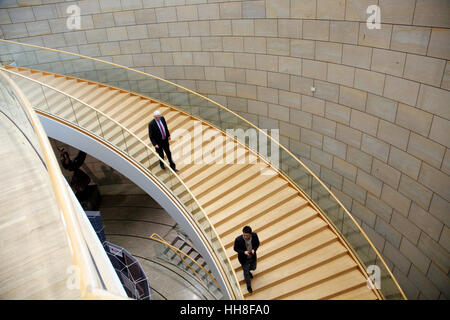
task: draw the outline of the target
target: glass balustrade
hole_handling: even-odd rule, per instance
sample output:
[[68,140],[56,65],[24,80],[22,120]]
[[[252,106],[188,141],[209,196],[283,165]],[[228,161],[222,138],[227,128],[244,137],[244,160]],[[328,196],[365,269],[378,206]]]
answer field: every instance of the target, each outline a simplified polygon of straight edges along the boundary
[[[50,183],[59,210],[63,216],[64,230],[69,240],[67,249],[72,253],[73,266],[79,272],[78,276],[80,284],[79,288],[82,298],[97,299],[127,299],[126,294],[103,248],[85,214],[69,187],[62,174],[56,161],[52,163],[51,156],[53,152],[45,134],[37,128],[37,119],[32,119],[27,111],[27,107],[18,93],[20,86],[13,88],[7,79],[7,73],[1,73],[0,78],[0,113],[2,121],[6,121],[17,128],[32,147],[37,156],[49,174]],[[43,96],[43,87],[33,84],[38,98]],[[68,201],[63,201],[64,193],[67,197]],[[44,108],[49,107],[44,103],[40,105]],[[28,111],[32,113],[31,106]],[[69,285],[66,290],[71,290]]]
[[[2,63],[76,77],[105,84],[134,92],[173,107],[179,110],[210,124],[224,132],[231,130],[235,132],[240,129],[245,133],[256,132],[265,143],[254,144],[247,138],[243,137],[237,138],[241,144],[258,153],[276,169],[280,172],[302,191],[339,233],[364,267],[369,271],[378,268],[381,274],[381,285],[378,291],[387,299],[402,299],[406,298],[393,275],[372,243],[356,221],[329,189],[317,176],[294,155],[277,141],[277,137],[270,134],[265,130],[260,129],[232,111],[210,99],[178,85],[142,71],[132,69],[109,62],[69,53],[35,46],[16,43],[10,41],[0,40],[0,62]],[[224,255],[223,248],[204,216],[202,230],[208,230],[210,241],[217,251]],[[202,211],[193,203],[189,203],[197,212]],[[232,269],[229,265],[226,269],[231,279]],[[155,161],[148,154],[147,161]],[[234,282],[235,289],[239,286]],[[168,179],[169,186],[172,179]]]
[[149,240],[155,254],[154,258],[159,259],[191,275],[192,277],[197,279],[199,283],[196,287],[202,290],[201,285],[205,290],[205,288],[218,299],[223,298],[220,288],[216,280],[209,271],[206,270],[204,266],[200,265],[198,262],[182,251],[166,242],[163,238],[156,234],[150,236]]
[[[167,189],[191,216],[211,246],[224,270],[224,277],[228,279],[230,288],[235,298],[240,298],[241,294],[233,270],[220,241],[206,215],[192,194],[172,169],[162,170],[159,165],[160,159],[155,150],[110,117],[73,97],[24,76],[5,70],[14,82],[15,81],[32,100],[35,108],[41,114],[57,118],[77,127],[82,131],[96,136],[116,149],[137,165],[145,172],[154,177]],[[170,166],[166,161],[162,160],[168,169]]]

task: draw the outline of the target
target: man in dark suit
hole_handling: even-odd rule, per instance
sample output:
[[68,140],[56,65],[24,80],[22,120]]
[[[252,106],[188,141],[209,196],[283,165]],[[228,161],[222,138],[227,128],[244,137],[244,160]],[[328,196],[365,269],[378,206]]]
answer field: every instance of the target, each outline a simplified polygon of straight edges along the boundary
[[[171,167],[176,173],[178,171],[175,166],[175,163],[173,162],[170,150],[169,141],[171,140],[170,133],[165,120],[161,115],[160,111],[154,111],[154,119],[149,123],[148,127],[150,140],[161,158],[164,159],[164,152],[167,156]],[[166,169],[162,161],[160,161],[160,165],[162,169]]]
[[260,243],[258,237],[256,233],[252,231],[251,227],[245,226],[243,229],[243,234],[239,236],[235,239],[234,245],[234,249],[238,254],[238,259],[241,264],[243,269],[244,277],[247,287],[249,293],[253,292],[251,285],[251,278],[253,278],[251,271],[256,269],[257,261],[257,257],[256,252],[258,248]]

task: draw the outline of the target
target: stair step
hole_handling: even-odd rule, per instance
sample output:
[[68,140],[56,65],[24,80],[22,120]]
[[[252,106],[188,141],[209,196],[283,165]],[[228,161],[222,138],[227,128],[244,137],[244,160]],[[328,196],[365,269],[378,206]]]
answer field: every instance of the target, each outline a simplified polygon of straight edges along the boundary
[[[344,292],[351,289],[356,289],[360,288],[366,284],[366,280],[363,276],[360,271],[355,268],[349,267],[347,271],[340,275],[335,275],[342,268],[336,269],[334,274],[329,279],[311,287],[296,293],[281,298],[283,299],[300,299],[313,300],[325,299],[329,296],[340,292]],[[342,269],[346,270],[343,266]]]
[[[203,125],[202,124],[202,129],[194,130],[194,132],[190,132],[191,140],[192,151],[193,157],[193,161],[198,161],[202,163],[203,153],[199,151],[203,151],[207,148],[206,147],[210,142],[210,141],[202,139],[202,136],[207,132],[212,130],[209,126]],[[181,152],[182,152],[183,145],[182,144],[178,144],[174,146],[173,151],[174,153]]]
[[[255,229],[255,232],[257,232],[260,239],[261,246],[266,243],[270,243],[271,240],[283,234],[287,234],[291,230],[304,225],[311,221],[316,220],[321,220],[318,215],[316,211],[309,206],[301,209],[300,210],[286,215],[277,221],[272,223],[260,230]],[[237,258],[237,253],[234,252],[231,245],[226,247],[227,252],[229,252],[229,256],[233,259]]]
[[[222,162],[219,161],[213,164],[198,164],[194,163],[193,159],[189,158],[188,165],[184,166],[183,177],[184,181],[194,190],[201,184],[205,182],[210,180],[211,175],[215,174],[219,170],[223,168],[223,170],[235,170],[232,168],[236,168],[236,170],[240,170],[247,166],[246,164],[237,164]],[[224,149],[225,155],[232,147],[228,146],[228,148]],[[205,190],[199,190],[198,193],[201,193]],[[217,159],[220,159],[221,156],[218,155]]]
[[[289,278],[294,277],[332,261],[337,258],[345,255],[346,251],[347,250],[336,240],[327,245],[311,252],[305,255],[300,256],[284,263],[280,263],[272,259],[273,266],[271,270],[263,273],[259,272],[260,266],[257,270],[257,277],[255,270],[254,274],[254,279],[252,282],[257,290],[264,290],[285,281],[289,281]],[[238,277],[241,285],[246,285],[241,271]]]
[[[134,158],[170,187],[172,191],[187,207],[197,207],[191,196],[180,181],[173,179],[173,175],[159,168],[159,162],[148,136],[148,125],[155,110],[160,110],[166,120],[172,135],[171,150],[182,180],[199,201],[217,232],[239,280],[241,287],[246,292],[241,266],[233,249],[234,239],[241,234],[243,226],[250,225],[258,233],[261,243],[258,252],[258,268],[253,279],[254,293],[244,298],[253,299],[376,299],[374,292],[365,287],[365,278],[333,230],[291,184],[275,170],[262,161],[250,162],[255,153],[209,124],[200,122],[202,131],[198,130],[197,120],[175,109],[126,91],[83,80],[15,68],[20,73],[47,84],[80,99],[115,120],[132,133],[123,134],[123,129],[112,121],[80,103],[52,90],[16,77],[17,81],[36,106],[45,109],[49,106],[50,112],[97,134]],[[197,272],[211,291],[217,290],[205,273],[194,261],[207,268],[206,263],[201,256],[189,243],[180,238],[172,243],[194,260],[184,257],[184,264],[173,250],[166,250],[165,255],[173,260],[174,264],[190,273]],[[328,195],[316,184],[312,189],[322,208],[333,208],[337,204],[327,200]],[[216,109],[199,106],[194,110],[215,124],[221,115]],[[191,212],[201,225],[206,219],[197,208]],[[127,86],[134,88],[138,83],[132,80]],[[347,233],[346,238],[350,239],[358,234]],[[109,82],[121,86],[115,79]],[[204,231],[209,232],[210,228],[206,227]],[[359,247],[364,250],[364,243]],[[152,150],[146,149],[149,144]]]
[[97,105],[98,110],[102,111],[103,113],[108,114],[109,110],[113,109],[118,105],[122,104],[125,101],[132,96],[128,93],[125,93],[121,92],[110,99],[101,104]]
[[219,208],[210,206],[209,211],[207,207],[205,209],[211,221],[215,226],[224,223],[228,220],[242,212],[246,211],[252,206],[256,205],[267,197],[279,192],[283,189],[288,187],[287,182],[282,179],[277,179],[270,182],[259,188],[258,192],[253,193],[251,197],[247,197],[226,205]]
[[[233,201],[229,199],[233,193],[242,194],[242,189],[249,187],[246,183],[251,182],[254,186],[257,179],[260,179],[263,183],[269,180],[270,176],[260,176],[261,167],[256,165],[249,165],[248,167],[244,167],[244,170],[240,170],[231,175],[227,172],[222,172],[216,175],[206,183],[203,185],[208,189],[203,192],[199,193],[197,188],[197,198],[202,206],[206,207],[214,202],[215,204],[222,198],[224,202]],[[219,183],[221,187],[218,187]]]
[[369,288],[365,285],[362,285],[362,286],[346,292],[338,294],[329,298],[331,300],[376,300],[377,298],[376,294],[372,291],[367,289]]
[[[180,113],[178,113],[176,117],[177,118],[171,119],[170,127],[169,130],[171,131],[171,135],[173,140],[176,139],[177,135],[177,130],[183,123],[191,120],[191,118],[187,116]],[[183,133],[187,133],[188,131],[187,129],[183,129],[178,131],[178,134]]]
[[82,100],[87,103],[85,104],[93,105],[92,103],[97,97],[102,96],[110,92],[111,90],[107,87],[103,87],[98,85],[96,90],[90,92],[84,96],[83,96]]
[[[253,300],[256,299],[279,299],[296,296],[312,296],[317,293],[313,290],[310,289],[309,295],[303,293],[308,291],[307,287],[311,287],[317,284],[314,288],[323,284],[329,284],[328,277],[333,279],[336,273],[343,273],[347,271],[353,271],[360,272],[356,269],[356,265],[348,256],[344,255],[332,260],[327,263],[322,264],[305,272],[302,272],[286,279],[272,286],[265,289],[259,289],[257,286],[257,278],[254,279],[254,286],[252,285],[254,291],[252,295],[244,294],[245,298]],[[245,286],[240,286],[243,287],[243,292],[245,292]]]
[[[297,220],[298,222],[316,215],[314,210],[305,211],[301,212],[301,211],[308,202],[301,198],[295,196],[295,194],[289,193],[289,188],[285,190],[288,196],[281,198],[285,199],[289,197],[293,197],[292,199],[286,200],[272,209],[264,212],[258,215],[252,215],[245,212],[237,217],[233,228],[225,229],[225,225],[218,226],[216,229],[220,236],[225,248],[233,246],[236,235],[232,233],[232,231],[241,229],[246,225],[251,225],[252,229],[256,232],[265,228],[270,228],[271,224],[276,224],[280,221],[285,221],[285,219],[291,215],[293,215],[292,219]],[[269,210],[272,207],[268,207]],[[226,226],[226,227],[230,227],[230,225]]]
[[[147,119],[149,119],[151,113],[147,107],[148,105],[148,101],[142,100],[132,106],[128,112],[124,112],[122,117],[119,115],[113,118],[117,121],[123,126],[126,127],[129,131],[134,133],[133,126],[137,125],[135,124],[146,122]],[[129,115],[126,114],[129,112]]]
[[[269,195],[280,191],[282,188],[287,186],[287,182],[282,179],[275,179],[275,177],[266,176],[262,176],[253,184],[247,183],[247,184],[238,188],[238,191],[248,193],[243,190],[249,188],[258,189],[258,192],[251,197],[238,197],[237,200],[231,203],[225,203],[222,201],[212,204],[205,208],[204,208],[214,225],[219,222],[225,222],[224,216],[229,218],[240,212],[247,210],[249,206],[254,205]],[[264,182],[265,184],[261,186]]]
[[208,181],[212,175],[213,176],[225,170],[233,168],[233,165],[220,165],[216,164],[208,165],[195,165],[194,165],[184,170],[180,174],[180,176],[189,188],[194,192],[195,189],[201,182]]
[[[288,233],[280,233],[277,237],[273,237],[270,241],[265,240],[263,231],[261,231],[260,243],[260,247],[258,250],[258,256],[263,256],[267,257],[288,246],[303,240],[308,237],[313,235],[318,232],[328,228],[328,226],[321,218],[315,218],[297,226]],[[231,254],[229,255],[232,265],[234,266],[235,270],[239,270],[241,267],[238,261],[237,257],[237,253],[234,252],[232,248],[226,250]]]
[[109,101],[120,95],[120,92],[116,90],[109,89],[104,95],[97,96],[90,99],[87,102],[94,107],[98,108],[100,111],[100,106],[104,104],[107,101]]
[[[276,269],[279,264],[283,264],[318,250],[321,248],[337,241],[337,236],[327,229],[323,229],[299,241],[295,242],[281,250],[278,251],[268,256],[260,255],[258,257],[258,264],[257,271],[259,275]],[[242,268],[238,268],[237,275],[242,274]],[[342,249],[345,248],[341,245]]]

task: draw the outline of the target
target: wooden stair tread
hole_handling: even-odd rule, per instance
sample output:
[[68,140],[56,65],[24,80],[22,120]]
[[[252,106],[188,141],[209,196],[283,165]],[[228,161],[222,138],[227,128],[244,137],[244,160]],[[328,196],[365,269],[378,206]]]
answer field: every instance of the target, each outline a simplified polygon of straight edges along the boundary
[[[328,224],[289,182],[260,159],[253,165],[247,162],[255,154],[207,123],[201,123],[202,131],[198,130],[197,120],[177,110],[132,93],[92,82],[25,69],[7,67],[68,93],[91,105],[114,119],[151,147],[147,126],[157,108],[165,117],[172,135],[171,150],[181,178],[198,200],[216,229],[238,278],[243,292],[246,292],[241,267],[233,250],[234,238],[241,234],[243,226],[249,224],[258,234],[262,243],[258,252],[258,266],[253,283],[255,292],[251,295],[245,295],[245,299],[377,299],[376,295],[364,285],[364,276],[351,256]],[[44,97],[40,91],[40,86],[24,81],[24,89],[39,107],[49,101],[51,112],[75,122],[74,108],[78,122],[95,133],[101,133],[107,140],[128,150],[137,160],[152,166],[152,171],[166,184],[171,175],[159,169],[157,158],[152,153],[149,164],[145,147],[136,138],[129,135],[127,141],[123,140],[122,129],[106,118],[97,120],[96,112],[78,103],[74,104],[53,91],[47,89]],[[183,202],[189,204],[190,195],[179,182],[170,186]],[[198,149],[184,150],[187,142],[183,135],[191,138],[191,143],[201,135],[202,154]],[[217,141],[210,137],[221,137],[222,149],[235,162],[226,164],[224,155],[216,153]],[[271,174],[262,174],[261,168],[268,168]],[[184,162],[190,156],[191,162]],[[207,160],[214,161],[210,165]]]
[[304,299],[308,300],[315,299],[323,299],[330,295],[335,294],[339,292],[345,291],[352,288],[359,288],[365,285],[366,281],[360,271],[356,269],[352,270],[350,268],[350,271],[338,276],[332,278],[327,281],[323,282],[294,294],[284,297],[287,299]]
[[[267,181],[270,177],[257,177],[260,175],[261,167],[256,165],[250,165],[244,169],[246,170],[240,170],[236,175],[230,176],[228,172],[222,172],[216,175],[211,179],[209,179],[205,185],[207,193],[199,193],[204,195],[197,198],[203,207],[213,202],[217,203],[219,199],[218,198],[224,199],[225,202],[228,201],[228,197],[232,196],[235,193],[239,194],[243,191],[239,188],[245,188],[247,181],[253,185],[255,184],[255,179],[259,178],[263,181]],[[221,187],[217,187],[219,183]]]
[[130,93],[120,93],[118,94],[113,96],[112,98],[105,102],[96,106],[99,110],[106,114],[108,114],[109,110],[112,109],[119,104],[121,104],[125,101],[130,97]]
[[[307,297],[313,296],[315,291],[309,289],[310,293],[306,287],[311,286],[316,287],[323,283],[331,287],[335,282],[328,283],[332,281],[327,281],[328,278],[334,279],[334,275],[354,269],[358,272],[356,269],[356,265],[350,257],[343,255],[327,263],[322,264],[312,269],[283,281],[265,289],[259,290],[256,284],[256,277],[252,280],[255,280],[255,284],[253,288],[254,292],[250,296],[248,293],[243,295],[248,299],[281,299],[288,295],[294,296],[299,290],[300,294],[308,292]],[[245,284],[242,289],[245,293]]]
[[287,187],[287,182],[281,179],[272,180],[272,181],[259,188],[257,192],[253,193],[251,197],[246,197],[237,201],[232,204],[227,204],[224,206],[218,207],[217,205],[213,206],[209,206],[209,208],[204,208],[211,220],[214,225],[219,221],[223,222],[227,220],[221,218],[227,217],[225,218],[228,219],[238,213],[247,210],[249,206],[254,205],[259,201],[264,198],[278,191],[282,188]]
[[[267,257],[263,255],[258,257],[258,266],[257,270],[258,274],[260,274],[271,270],[277,266],[277,264],[281,264],[291,260],[303,255],[308,254],[309,252],[317,250],[323,246],[325,246],[332,242],[338,240],[335,234],[327,230],[323,230],[316,233],[309,237],[297,242],[290,245],[282,249],[275,252]],[[235,270],[238,274],[242,272],[242,267]]]
[[270,190],[276,186],[277,182],[273,181],[274,187],[270,182],[274,178],[266,175],[259,175],[252,179],[242,184],[227,194],[223,197],[218,199],[211,204],[203,207],[209,212],[213,213],[220,210],[222,211],[231,204],[235,201],[243,200],[249,198],[243,196],[250,190],[256,190],[256,193],[263,192],[267,189]]
[[[258,255],[267,257],[270,255],[275,253],[284,248],[297,242],[301,241],[305,238],[312,235],[316,232],[320,231],[327,228],[328,226],[321,218],[315,218],[305,223],[300,225],[299,225],[293,229],[288,233],[282,233],[277,237],[274,238],[269,241],[264,241],[264,238],[260,237],[260,247],[258,250]],[[226,249],[229,254],[230,259],[235,269],[241,268],[237,258],[237,253],[235,253],[231,247]]]
[[333,300],[376,300],[377,298],[376,294],[372,291],[374,290],[369,290],[367,286],[363,285],[360,287],[344,293],[333,296],[328,299]]
[[206,179],[212,175],[216,174],[218,170],[219,171],[226,170],[229,168],[234,167],[230,164],[226,164],[222,165],[216,164],[206,165],[194,164],[183,171],[180,175],[188,186],[194,190],[195,186],[200,183],[204,179]]
[[[283,201],[287,201],[297,195],[296,189],[290,188],[285,188],[279,192],[268,197],[267,197],[258,203],[244,211],[242,215],[238,215],[227,220],[226,222],[215,225],[216,230],[220,235],[225,245],[231,241],[229,239],[230,235],[233,236],[232,231],[237,228],[241,228],[245,225],[249,224],[253,224],[256,218],[261,215],[266,215],[270,211],[276,210],[277,207],[280,206]],[[303,201],[302,198],[295,202]],[[291,206],[291,203],[286,204]]]
[[[260,236],[265,237],[267,235],[276,234],[287,229],[291,226],[298,224],[311,219],[317,216],[317,214],[315,210],[309,206],[304,207],[307,203],[305,200],[301,201],[297,201],[298,198],[294,198],[278,207],[255,219],[252,219],[251,225],[253,230],[259,234],[261,232],[265,232]],[[233,240],[229,237],[225,238],[219,233],[226,249],[233,246],[234,238]],[[244,227],[241,224],[238,228]],[[247,215],[244,212],[243,215]],[[227,241],[224,239],[230,239]]]
[[[308,222],[314,222],[316,219],[317,221],[311,225],[321,225],[320,219],[314,209],[309,210],[310,207],[307,207],[299,212],[306,211],[308,212],[305,214],[298,213],[296,212],[288,215],[274,223],[263,229],[258,231],[261,238],[260,240],[262,248],[269,248],[270,248],[269,244],[273,241],[272,240],[282,236],[284,234],[289,234],[288,230],[289,231],[297,228],[301,228],[305,226],[309,226]],[[237,253],[233,252],[232,246],[226,247],[226,249],[232,259],[237,258]],[[267,251],[263,249],[263,253]],[[299,230],[295,231],[299,233]]]
[[[226,161],[226,159],[223,159],[223,155],[219,153],[215,153],[209,160],[212,161],[204,161],[202,153],[196,154],[196,152],[192,150],[185,150],[181,148],[174,148],[173,154],[177,157],[188,160],[187,163],[183,163],[182,169],[186,168],[190,174],[186,177],[187,181],[190,179],[195,172],[190,171],[199,169],[198,164],[204,167],[208,167],[212,165],[225,166],[231,164],[234,166],[243,166],[241,165]],[[223,150],[225,155],[228,154],[232,150],[232,146],[227,145]],[[192,141],[191,143],[192,147],[193,145]]]
[[115,90],[110,90],[103,94],[90,100],[86,102],[92,105],[92,106],[97,108],[100,109],[100,107],[103,103],[104,101],[108,101],[112,99],[116,96],[119,95],[119,92]]
[[[271,259],[274,267],[271,271],[264,272],[265,270],[258,266],[257,271],[254,272],[254,278],[251,283],[259,290],[264,290],[264,289],[286,280],[291,277],[297,274],[301,274],[330,261],[336,258],[336,256],[340,256],[345,254],[346,250],[336,239],[335,241],[327,245],[309,253],[287,262],[282,263],[276,260]],[[238,278],[240,282],[240,285],[246,285],[243,276],[243,272],[238,272]]]

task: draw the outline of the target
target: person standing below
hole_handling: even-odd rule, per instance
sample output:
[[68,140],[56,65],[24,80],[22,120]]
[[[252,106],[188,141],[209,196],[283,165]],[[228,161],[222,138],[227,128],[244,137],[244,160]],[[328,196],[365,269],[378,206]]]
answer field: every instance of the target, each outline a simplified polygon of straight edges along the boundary
[[256,252],[260,244],[259,239],[256,233],[252,231],[251,227],[245,226],[243,229],[243,234],[239,236],[235,239],[234,246],[234,251],[238,253],[238,259],[242,266],[245,281],[247,285],[247,289],[249,293],[253,292],[251,285],[251,278],[253,278],[251,271],[256,270],[257,261],[257,257]]
[[[161,115],[160,111],[154,111],[154,119],[149,123],[148,127],[149,133],[149,137],[153,145],[161,158],[164,159],[164,153],[166,154],[171,167],[175,172],[179,171],[176,168],[175,163],[173,162],[170,150],[169,141],[171,140],[170,133],[165,120]],[[162,169],[165,169],[164,163],[160,160],[160,165]]]

